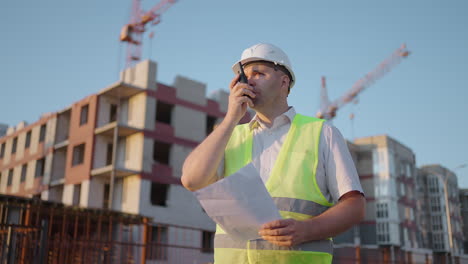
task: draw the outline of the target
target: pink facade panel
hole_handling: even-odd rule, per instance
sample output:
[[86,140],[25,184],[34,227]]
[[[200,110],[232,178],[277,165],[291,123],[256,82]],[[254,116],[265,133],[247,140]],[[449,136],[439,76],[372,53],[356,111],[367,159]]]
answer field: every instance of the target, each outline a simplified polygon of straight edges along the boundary
[[65,184],[76,184],[81,182],[90,178],[90,173],[92,166],[93,146],[97,107],[97,95],[92,95],[74,104],[71,108],[69,142],[67,154],[65,173]]

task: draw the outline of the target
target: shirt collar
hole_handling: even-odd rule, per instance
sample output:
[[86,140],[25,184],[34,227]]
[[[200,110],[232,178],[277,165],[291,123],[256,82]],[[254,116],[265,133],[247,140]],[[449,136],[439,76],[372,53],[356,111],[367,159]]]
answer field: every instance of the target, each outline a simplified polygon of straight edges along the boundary
[[[279,116],[275,118],[276,119],[272,122],[275,122],[280,118],[284,116],[284,117],[288,119],[289,122],[292,122],[293,119],[296,114],[295,108],[291,106],[291,107],[288,108],[288,110]],[[249,126],[250,130],[253,130],[260,127],[261,126],[261,122],[257,114],[255,114],[255,115],[251,120],[249,123]]]

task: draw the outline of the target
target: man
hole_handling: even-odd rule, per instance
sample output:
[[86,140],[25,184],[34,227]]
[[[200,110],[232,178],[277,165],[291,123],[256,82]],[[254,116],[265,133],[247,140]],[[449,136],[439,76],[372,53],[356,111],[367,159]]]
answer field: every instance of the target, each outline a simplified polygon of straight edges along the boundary
[[[239,243],[233,240],[218,226],[215,238],[215,263],[331,263],[333,246],[330,238],[348,229],[362,220],[365,210],[365,201],[356,171],[344,139],[337,129],[324,123],[324,120],[296,114],[294,108],[288,105],[287,97],[296,79],[287,55],[279,48],[270,44],[258,44],[244,50],[240,62],[243,66],[248,83],[239,82],[240,67],[238,63],[234,64],[233,69],[238,75],[231,80],[228,110],[224,119],[217,127],[187,158],[183,167],[182,183],[188,190],[195,191],[211,184],[223,177],[229,176],[250,162],[255,166],[279,210],[283,218],[263,225],[259,231],[260,239]],[[246,112],[248,106],[257,112],[249,124],[237,125]]]

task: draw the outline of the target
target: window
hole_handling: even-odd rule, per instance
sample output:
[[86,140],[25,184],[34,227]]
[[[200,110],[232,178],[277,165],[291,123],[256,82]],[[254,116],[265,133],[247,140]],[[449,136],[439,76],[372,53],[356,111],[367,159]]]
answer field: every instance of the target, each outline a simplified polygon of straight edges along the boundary
[[386,243],[390,242],[389,225],[389,223],[387,222],[383,222],[381,223],[377,223],[377,241],[381,243]]
[[413,175],[413,169],[410,163],[407,163],[406,166],[406,176],[408,177],[412,177]]
[[80,144],[82,145],[75,146],[73,149],[73,153],[72,166],[78,165],[83,163],[84,159],[85,144]]
[[3,158],[4,157],[5,147],[5,143],[2,143],[0,146],[0,158]]
[[206,118],[206,135],[209,135],[214,129],[217,118],[212,116],[207,115]]
[[405,191],[405,186],[404,182],[400,182],[400,184],[401,196],[405,196],[406,192]]
[[11,169],[8,171],[7,186],[11,186],[12,185],[13,177],[13,169]]
[[43,142],[45,140],[46,130],[46,125],[41,125],[40,130],[39,142]]
[[171,125],[171,119],[172,115],[173,105],[165,103],[161,101],[157,101],[156,106],[156,121],[159,122]]
[[153,147],[153,157],[154,161],[163,164],[169,164],[169,160],[170,152],[171,145],[167,143],[158,141],[155,141]]
[[113,122],[117,120],[117,105],[115,104],[111,104],[110,107],[110,109],[109,122]]
[[26,180],[27,168],[27,164],[24,164],[22,167],[21,172],[21,176],[20,181],[21,183],[25,181]]
[[113,145],[112,143],[108,143],[107,145],[106,152],[106,163],[105,165],[107,166],[112,164]]
[[152,205],[161,206],[166,206],[167,195],[169,187],[169,185],[167,184],[157,183],[153,182],[152,184],[151,182],[151,193],[150,191]]
[[45,158],[44,158],[37,160],[36,164],[35,177],[40,177],[44,175],[45,163]]
[[80,114],[80,126],[86,124],[88,121],[88,115],[89,105],[88,104],[83,106],[82,106]]
[[431,209],[432,211],[437,212],[441,211],[441,205],[440,198],[437,196],[433,197],[432,196],[430,200],[431,202]]
[[432,216],[432,230],[435,231],[442,231],[442,219],[440,215],[434,215],[436,216]]
[[210,253],[214,252],[214,232],[206,231],[202,231],[202,235],[201,250],[204,253]]
[[29,148],[30,147],[31,139],[31,131],[28,131],[26,135],[25,148]]
[[377,218],[387,218],[388,216],[388,207],[387,203],[377,203],[376,206],[377,206],[377,210],[376,215],[377,213]]
[[104,184],[103,201],[103,208],[109,208],[110,189],[110,184]]
[[168,256],[168,226],[150,226],[150,234],[148,244],[149,247],[147,251],[147,260],[167,260]]
[[17,149],[17,137],[13,139],[12,148],[12,152],[11,152],[12,154],[16,153]]
[[74,184],[73,193],[73,205],[78,206],[80,205],[80,200],[81,188],[81,184],[76,184],[75,186]]

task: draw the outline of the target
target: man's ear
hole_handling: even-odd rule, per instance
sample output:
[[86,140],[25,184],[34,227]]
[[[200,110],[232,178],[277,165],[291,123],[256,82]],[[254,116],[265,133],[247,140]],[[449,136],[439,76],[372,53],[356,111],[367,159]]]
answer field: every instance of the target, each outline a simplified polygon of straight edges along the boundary
[[282,89],[284,89],[288,92],[286,93],[289,94],[289,90],[291,79],[290,81],[289,75],[288,77],[285,73],[282,77]]

